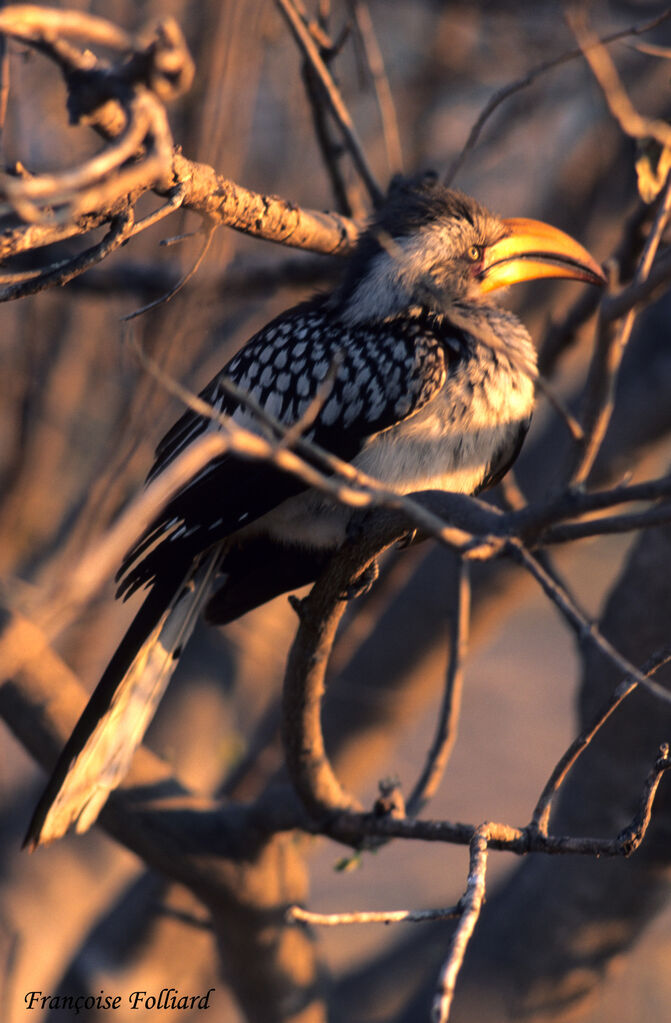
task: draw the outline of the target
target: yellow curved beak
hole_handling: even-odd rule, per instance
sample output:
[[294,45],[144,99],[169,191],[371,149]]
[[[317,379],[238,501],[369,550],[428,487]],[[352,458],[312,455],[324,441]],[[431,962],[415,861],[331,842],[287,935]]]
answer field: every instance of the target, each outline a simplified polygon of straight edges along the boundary
[[543,222],[524,218],[511,218],[502,221],[507,231],[503,238],[485,250],[483,267],[480,278],[481,290],[485,292],[524,281],[546,277],[558,278],[565,277],[603,285],[606,279],[600,267],[587,251],[571,236]]

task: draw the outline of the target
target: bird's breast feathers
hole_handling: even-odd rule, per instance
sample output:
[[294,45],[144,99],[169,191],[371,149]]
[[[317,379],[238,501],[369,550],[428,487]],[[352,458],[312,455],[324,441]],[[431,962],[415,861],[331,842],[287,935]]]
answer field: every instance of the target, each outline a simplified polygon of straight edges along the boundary
[[402,493],[431,489],[470,493],[479,489],[495,462],[515,446],[521,430],[526,428],[533,408],[534,388],[531,376],[513,365],[507,357],[487,350],[476,358],[464,360],[455,367],[440,391],[428,405],[414,416],[371,438],[354,461],[354,465]]
[[[396,492],[404,494],[432,489],[474,494],[511,461],[527,428],[533,407],[534,387],[531,373],[501,351],[494,352],[487,348],[476,356],[466,357],[455,365],[434,397],[417,413],[367,438],[360,451],[351,461],[354,466]],[[336,547],[344,538],[351,510],[335,505],[316,491],[307,491],[288,500],[250,526],[250,533],[264,533],[282,542],[317,547]]]

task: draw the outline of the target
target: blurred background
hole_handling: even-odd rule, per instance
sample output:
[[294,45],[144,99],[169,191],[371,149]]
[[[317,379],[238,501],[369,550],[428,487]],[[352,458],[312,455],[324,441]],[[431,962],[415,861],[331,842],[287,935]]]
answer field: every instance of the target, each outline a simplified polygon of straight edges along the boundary
[[[0,311],[0,562],[4,588],[21,606],[59,577],[141,488],[156,443],[181,411],[178,402],[141,368],[119,318],[166,291],[196,259],[199,238],[159,247],[160,240],[198,229],[198,217],[180,213],[141,235],[72,285],[3,305]],[[195,896],[153,874],[99,829],[29,856],[18,849],[44,775],[4,725],[0,753],[0,1018],[12,1023],[25,1018],[24,993],[217,989],[213,1017],[235,1023],[244,1018],[221,977],[215,944]],[[660,792],[654,827],[642,850],[627,863],[491,855],[488,904],[461,980],[453,1018],[477,1020],[581,1018],[593,1022],[670,1018],[671,915],[667,912],[669,780]],[[618,681],[608,666],[582,651],[534,582],[512,566],[498,565],[475,572],[473,629],[458,744],[430,816],[476,824],[487,819],[524,825],[553,766],[588,712]],[[272,0],[109,1],[66,5],[93,11],[133,31],[156,16],[174,14],[185,34],[197,68],[193,89],[169,109],[173,136],[185,152],[242,185],[321,210],[337,205],[321,158],[295,46]],[[369,805],[381,777],[398,777],[408,792],[429,746],[445,673],[454,573],[451,554],[426,543],[387,560],[379,586],[349,609],[336,650],[327,707],[327,734],[340,777]],[[608,258],[637,207],[634,144],[621,135],[582,59],[544,74],[499,106],[455,183],[503,216],[539,216],[574,234],[600,260]],[[448,169],[482,108],[494,92],[576,44],[556,3],[372,1],[367,5],[393,96],[405,171]],[[283,597],[221,631],[198,628],[146,740],[194,790],[251,799],[280,766],[276,705],[296,617]],[[134,321],[135,336],[168,373],[198,391],[248,337],[276,313],[337,278],[336,263],[219,229],[200,271],[176,297]],[[315,937],[333,1021],[404,1023],[428,1018],[430,991],[452,933],[449,925],[325,929]],[[671,533],[662,527],[640,537],[627,535],[579,542],[553,552],[555,566],[581,605],[636,664],[668,639]],[[326,840],[302,842],[310,880],[309,907],[319,910],[444,907],[460,898],[467,872],[467,849],[398,841],[362,858],[355,869],[335,869],[346,851]],[[665,473],[671,457],[671,358],[668,299],[641,314],[619,385],[616,412],[596,472],[601,483]],[[612,836],[627,822],[658,743],[671,733],[668,709],[638,695],[615,715],[566,788],[554,830]],[[93,133],[67,124],[64,85],[51,63],[12,44],[10,101],[2,140],[4,165],[19,160],[32,171],[62,168],[97,150]],[[578,406],[594,339],[589,323],[557,359],[547,345],[581,286],[545,281],[513,290],[503,301],[526,321],[564,398]],[[57,651],[88,688],[94,686],[136,606],[115,603],[112,580],[105,591],[57,640]],[[389,158],[362,39],[352,30],[333,67],[380,182],[400,168]],[[566,427],[542,400],[518,468],[517,482],[530,501],[556,490],[567,455]],[[610,49],[636,107],[650,117],[668,116],[670,64],[628,38]],[[647,21],[662,11],[657,2],[591,4],[590,19],[599,35]],[[349,204],[355,216],[365,211],[365,196],[345,160]],[[331,34],[352,20],[351,4],[332,0]],[[646,43],[671,47],[671,21],[645,36]]]

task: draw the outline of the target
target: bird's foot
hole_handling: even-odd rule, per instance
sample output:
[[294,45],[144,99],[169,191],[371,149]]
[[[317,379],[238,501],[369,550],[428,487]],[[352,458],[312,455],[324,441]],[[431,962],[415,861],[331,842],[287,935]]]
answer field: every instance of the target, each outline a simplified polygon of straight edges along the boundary
[[401,550],[407,549],[417,541],[418,535],[418,529],[411,529],[396,543],[396,549]]
[[351,600],[364,595],[369,591],[379,576],[379,568],[377,560],[373,560],[345,589],[341,594],[341,599],[345,601]]

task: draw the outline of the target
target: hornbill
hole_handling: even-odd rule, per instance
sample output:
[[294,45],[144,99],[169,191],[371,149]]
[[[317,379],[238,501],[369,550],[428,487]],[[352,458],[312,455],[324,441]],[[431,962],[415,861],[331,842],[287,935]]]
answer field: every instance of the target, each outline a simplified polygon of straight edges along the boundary
[[[231,381],[283,425],[298,422],[317,394],[327,393],[305,437],[403,494],[432,488],[475,494],[499,480],[516,458],[528,427],[534,402],[535,353],[529,334],[517,317],[493,303],[489,293],[504,286],[540,277],[567,277],[600,285],[605,280],[599,266],[577,241],[545,223],[526,219],[499,219],[473,199],[427,178],[395,187],[359,241],[336,288],[284,312],[253,336],[201,393],[213,410],[255,430],[263,429],[246,403],[231,397],[223,382]],[[119,572],[119,594],[126,597],[141,587],[149,591],[67,743],[35,811],[25,842],[32,847],[60,836],[73,824],[82,832],[94,822],[110,792],[124,776],[202,608],[208,621],[222,625],[280,594],[312,582],[346,536],[352,512],[269,463],[252,462],[227,454],[212,461],[176,494],[128,553]],[[150,481],[205,431],[217,428],[216,420],[187,410],[158,446]]]

